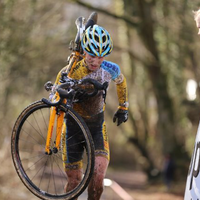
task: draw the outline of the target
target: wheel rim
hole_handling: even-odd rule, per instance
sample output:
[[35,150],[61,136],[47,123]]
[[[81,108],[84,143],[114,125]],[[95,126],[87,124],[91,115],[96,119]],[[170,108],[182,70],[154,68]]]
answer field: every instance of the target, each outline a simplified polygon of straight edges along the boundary
[[[90,162],[92,162],[85,150],[84,155],[84,162],[83,166],[84,172],[82,183],[73,190],[67,193],[64,192],[64,187],[67,182],[67,177],[63,167],[62,152],[61,148],[57,153],[52,152],[52,155],[45,155],[45,140],[47,131],[49,115],[49,107],[44,104],[36,108],[29,110],[23,117],[15,128],[14,133],[16,131],[14,142],[13,140],[14,145],[12,153],[15,166],[21,179],[31,192],[40,197],[46,197],[50,199],[63,199],[67,197],[71,198],[76,196],[80,194],[85,186],[86,182],[88,183],[88,176],[92,174],[88,171],[90,171],[92,166]],[[53,149],[54,144],[52,139],[51,149]],[[72,117],[76,119],[72,112]],[[53,132],[53,137],[55,134],[55,129]]]

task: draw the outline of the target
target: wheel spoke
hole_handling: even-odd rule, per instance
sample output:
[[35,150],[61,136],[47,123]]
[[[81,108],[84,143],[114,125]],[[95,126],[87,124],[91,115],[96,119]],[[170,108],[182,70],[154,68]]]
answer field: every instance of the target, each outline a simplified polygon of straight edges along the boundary
[[[40,135],[43,139],[45,142],[45,139],[41,133],[27,120],[26,122],[36,131],[36,134],[37,132],[39,136]],[[29,133],[29,135],[30,135],[30,134]]]

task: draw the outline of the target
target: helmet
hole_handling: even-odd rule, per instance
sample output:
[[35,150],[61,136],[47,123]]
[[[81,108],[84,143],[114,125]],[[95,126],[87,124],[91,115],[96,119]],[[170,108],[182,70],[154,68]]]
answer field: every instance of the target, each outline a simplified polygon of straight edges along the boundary
[[86,29],[84,34],[82,38],[81,45],[84,51],[93,56],[103,57],[109,55],[112,51],[113,47],[113,43],[111,38],[110,35],[107,30],[97,25],[94,25],[92,28],[91,26]]

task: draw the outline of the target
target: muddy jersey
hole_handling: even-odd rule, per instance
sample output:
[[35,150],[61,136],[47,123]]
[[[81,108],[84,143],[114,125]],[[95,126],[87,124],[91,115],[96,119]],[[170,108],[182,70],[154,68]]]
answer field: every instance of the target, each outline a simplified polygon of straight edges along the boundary
[[[78,62],[76,66],[70,70],[68,76],[73,79],[78,80],[82,80],[87,78],[91,78],[96,80],[102,84],[106,82],[110,83],[112,80],[116,83],[118,99],[119,103],[121,109],[128,109],[122,105],[129,101],[128,100],[126,79],[125,78],[121,72],[119,66],[116,64],[112,62],[104,60],[101,64],[100,68],[99,69],[95,71],[91,71],[88,69],[84,59],[79,62]],[[79,103],[74,103],[74,110],[78,112],[81,116],[85,118],[89,118],[96,115],[100,113],[104,110],[104,104],[105,104],[103,96],[103,91],[99,91],[97,95],[93,97],[91,97],[84,101]],[[63,72],[68,68],[66,67],[59,72],[55,84],[59,84],[58,83],[60,79],[62,71]]]

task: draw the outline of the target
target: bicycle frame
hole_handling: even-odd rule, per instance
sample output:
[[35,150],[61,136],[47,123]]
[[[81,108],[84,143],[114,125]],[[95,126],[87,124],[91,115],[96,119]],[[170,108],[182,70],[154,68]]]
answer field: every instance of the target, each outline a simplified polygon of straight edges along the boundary
[[[45,149],[45,153],[49,155],[52,154],[52,150],[50,149],[52,137],[52,135],[54,127],[56,115],[57,115],[57,119],[56,134],[55,147],[54,145],[53,152],[55,153],[59,150],[60,146],[61,136],[62,129],[64,118],[64,112],[60,110],[59,112],[56,107],[52,106],[50,112],[50,116],[48,128],[46,143]],[[66,71],[67,74],[70,75],[70,70],[75,67],[77,63],[80,59],[80,57],[82,57],[81,53],[79,51],[75,51],[71,53],[68,67]],[[57,91],[53,97],[53,101],[58,101],[60,97],[59,96],[58,92]],[[65,102],[63,103],[66,103],[66,99]],[[60,113],[57,113],[58,112]]]

